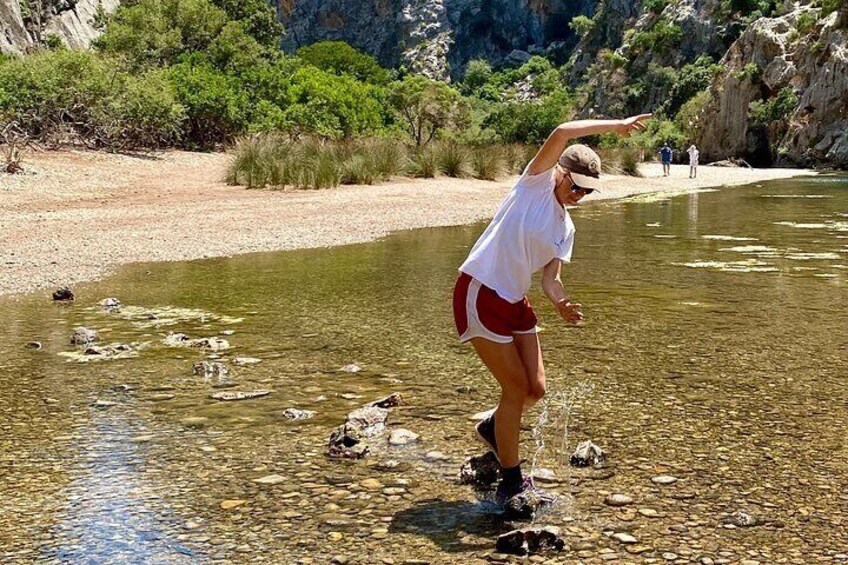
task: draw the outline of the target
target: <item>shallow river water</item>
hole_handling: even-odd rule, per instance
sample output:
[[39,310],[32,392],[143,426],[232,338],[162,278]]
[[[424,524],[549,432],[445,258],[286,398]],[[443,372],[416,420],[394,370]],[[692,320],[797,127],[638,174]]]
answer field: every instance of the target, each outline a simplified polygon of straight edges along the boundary
[[[497,397],[495,383],[468,347],[457,344],[449,302],[457,269],[483,225],[410,231],[365,245],[188,262],[129,266],[107,280],[78,286],[75,304],[54,304],[45,293],[0,299],[0,561],[4,563],[484,563],[503,558],[494,553],[494,538],[512,527],[454,478],[464,458],[483,452],[472,436],[471,414],[490,408]],[[824,177],[675,195],[655,195],[587,206],[571,211],[578,230],[573,263],[562,270],[566,289],[585,306],[586,325],[572,329],[560,324],[536,281],[530,298],[539,314],[550,394],[574,396],[565,450],[555,440],[564,430],[550,424],[539,462],[557,477],[545,487],[560,494],[562,504],[536,522],[561,526],[568,547],[550,563],[848,563],[848,178]],[[326,439],[349,411],[397,390],[406,402],[390,412],[389,428],[406,427],[422,436],[412,445],[391,448],[383,437],[372,441],[373,454],[359,462],[326,459]],[[135,358],[82,363],[59,353],[76,351],[68,341],[76,325],[98,330],[104,342],[142,344]],[[563,462],[578,442],[590,438],[607,452],[608,464],[600,469],[569,469]],[[231,347],[218,353],[162,344],[169,331],[226,339]],[[192,364],[210,357],[229,366],[234,388],[215,388],[215,378],[193,375]],[[265,397],[224,403],[210,397],[220,390],[249,391],[271,390]],[[126,306],[155,309],[156,319],[131,307],[107,313],[96,304],[114,296]],[[534,411],[526,417],[522,456],[532,457]],[[289,407],[316,411],[314,419],[287,421],[282,412]],[[610,494],[627,494],[633,502],[617,508],[604,502]],[[235,365],[236,356],[261,359],[259,364]],[[678,479],[666,485],[652,480],[663,474]],[[24,347],[33,340],[44,344],[41,350]]]

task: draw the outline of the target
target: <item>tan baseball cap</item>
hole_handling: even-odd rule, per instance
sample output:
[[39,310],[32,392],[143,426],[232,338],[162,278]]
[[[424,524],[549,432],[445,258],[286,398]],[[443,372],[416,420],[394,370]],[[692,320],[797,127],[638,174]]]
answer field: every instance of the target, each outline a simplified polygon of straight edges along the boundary
[[601,160],[595,151],[583,144],[576,144],[568,146],[558,160],[559,165],[569,171],[573,181],[577,186],[590,189],[600,190],[602,186],[599,177],[601,170]]

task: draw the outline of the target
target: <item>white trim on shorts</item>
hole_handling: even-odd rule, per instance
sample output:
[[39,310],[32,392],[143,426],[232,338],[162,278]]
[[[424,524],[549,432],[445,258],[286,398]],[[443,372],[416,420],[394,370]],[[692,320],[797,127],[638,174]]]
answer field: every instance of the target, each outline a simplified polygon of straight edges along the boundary
[[[460,342],[464,343],[476,337],[481,337],[497,343],[507,344],[514,341],[513,336],[504,336],[493,332],[484,326],[479,317],[476,306],[479,291],[483,284],[476,279],[471,277],[466,296],[466,305],[467,329],[460,337]],[[537,333],[538,326],[526,331],[517,331],[511,333],[518,334],[524,334]]]

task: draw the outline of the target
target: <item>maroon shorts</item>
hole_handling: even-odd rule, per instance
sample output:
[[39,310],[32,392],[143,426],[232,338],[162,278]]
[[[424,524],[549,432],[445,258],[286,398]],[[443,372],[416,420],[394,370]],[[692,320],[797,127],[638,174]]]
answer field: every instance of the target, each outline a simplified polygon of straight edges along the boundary
[[453,307],[456,326],[462,343],[479,336],[498,343],[509,343],[513,341],[513,334],[537,333],[537,318],[527,298],[513,304],[499,296],[496,292],[465,273],[460,273],[453,293]]

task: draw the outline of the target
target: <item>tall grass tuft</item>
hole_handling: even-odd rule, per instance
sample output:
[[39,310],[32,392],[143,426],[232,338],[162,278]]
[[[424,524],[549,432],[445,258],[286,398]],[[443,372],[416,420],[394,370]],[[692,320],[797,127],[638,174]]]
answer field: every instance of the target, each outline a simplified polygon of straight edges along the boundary
[[448,140],[439,143],[436,149],[439,169],[442,173],[448,176],[458,178],[467,177],[470,169],[470,152],[463,146],[459,143],[453,140]]
[[507,168],[506,163],[506,158],[501,147],[496,145],[475,147],[471,152],[471,164],[472,176],[477,179],[488,180],[494,181],[499,179]]
[[537,152],[538,148],[532,145],[513,143],[505,147],[507,167],[508,172],[512,174],[521,174]]
[[439,170],[439,161],[437,148],[432,144],[428,144],[423,147],[413,148],[409,159],[408,171],[414,176],[425,178],[434,178]]
[[400,142],[390,139],[379,139],[366,143],[363,149],[370,157],[372,161],[374,170],[378,177],[383,180],[387,180],[392,177],[405,174],[409,167],[409,157],[406,149]]
[[290,164],[292,172],[292,184],[297,188],[307,188],[318,189],[335,187],[342,183],[342,170],[337,156],[338,152],[336,147],[316,139],[308,139],[297,146]]
[[640,152],[638,149],[629,147],[617,147],[613,148],[598,149],[598,153],[601,158],[603,172],[610,174],[624,175],[638,177],[642,176],[638,169],[640,161]]
[[232,185],[241,184],[250,189],[265,187],[268,183],[267,158],[267,147],[270,143],[268,139],[261,137],[254,136],[237,141],[235,149],[236,155],[228,167],[225,176],[225,181]]

